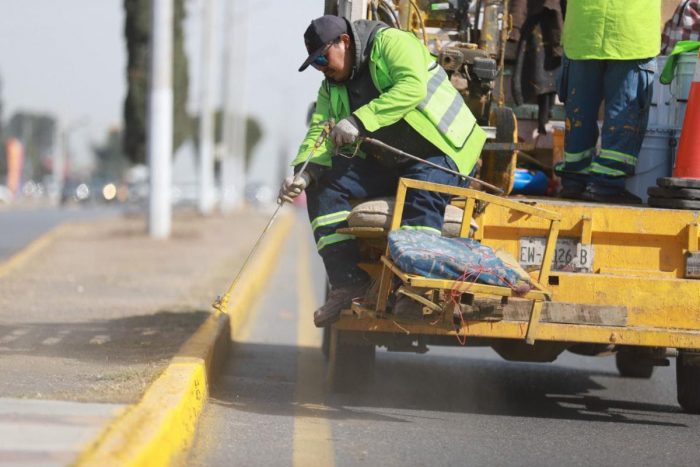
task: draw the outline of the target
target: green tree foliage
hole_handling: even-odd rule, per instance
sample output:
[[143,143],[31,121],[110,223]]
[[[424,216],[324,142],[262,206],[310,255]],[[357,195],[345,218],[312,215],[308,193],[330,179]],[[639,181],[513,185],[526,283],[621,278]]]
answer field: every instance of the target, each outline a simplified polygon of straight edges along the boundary
[[262,137],[262,128],[258,120],[253,117],[248,116],[246,120],[246,137],[245,160],[246,168],[250,166],[250,162],[252,158],[252,154],[253,150],[257,145],[260,141]]
[[[255,117],[248,115],[246,118],[246,133],[245,156],[245,166],[249,167],[253,151],[262,138],[263,134],[262,128],[259,122]],[[223,142],[223,111],[220,109],[215,112],[214,133],[215,144]],[[192,127],[196,129],[194,132],[195,136],[195,144],[199,147],[199,117],[195,117],[192,121]]]
[[[126,40],[128,57],[127,72],[128,90],[124,105],[124,136],[123,145],[125,154],[133,163],[146,163],[146,110],[148,94],[149,70],[149,45],[152,25],[151,18],[152,0],[124,0],[124,7],[126,18],[124,31]],[[185,0],[174,0],[173,89],[174,122],[173,153],[191,134],[190,120],[186,111],[189,81],[188,72],[188,61],[184,50],[183,23],[186,15]]]

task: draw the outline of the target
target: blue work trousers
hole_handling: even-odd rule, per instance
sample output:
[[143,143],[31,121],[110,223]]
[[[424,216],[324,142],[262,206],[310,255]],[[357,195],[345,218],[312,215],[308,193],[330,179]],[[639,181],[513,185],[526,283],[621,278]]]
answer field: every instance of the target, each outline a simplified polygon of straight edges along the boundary
[[[308,214],[319,253],[322,258],[332,287],[342,287],[367,280],[367,274],[356,265],[360,260],[358,246],[354,236],[336,233],[336,229],[349,226],[346,220],[352,208],[349,200],[395,196],[399,177],[456,186],[467,186],[462,178],[416,161],[402,164],[395,167],[387,167],[381,164],[372,156],[349,158],[334,156],[332,167],[322,172],[319,180],[315,180],[306,190]],[[402,228],[427,230],[440,235],[446,206],[450,200],[449,196],[421,190],[408,189],[402,220]],[[458,172],[456,165],[447,155],[437,155],[425,159],[431,162]]]
[[[565,151],[564,163],[558,165],[557,172],[564,176],[578,176],[602,184],[609,183],[624,186],[624,177],[633,175],[647,126],[656,66],[656,58],[637,60],[572,60],[565,57],[559,83],[559,99],[565,102],[566,118]],[[604,100],[603,132],[599,135],[598,118],[600,104]],[[599,136],[601,137],[601,150],[597,153],[596,146]]]

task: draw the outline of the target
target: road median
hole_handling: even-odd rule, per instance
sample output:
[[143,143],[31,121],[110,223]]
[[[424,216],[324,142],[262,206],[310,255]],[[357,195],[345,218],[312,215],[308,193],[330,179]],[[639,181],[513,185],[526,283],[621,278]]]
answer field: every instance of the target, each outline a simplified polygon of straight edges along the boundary
[[287,214],[280,218],[269,232],[260,249],[234,288],[230,290],[224,307],[214,311],[192,336],[184,344],[161,375],[150,385],[139,402],[131,407],[120,417],[110,424],[79,458],[78,465],[168,465],[183,459],[191,445],[197,426],[198,420],[208,395],[210,383],[218,365],[226,356],[232,333],[246,321],[257,296],[264,287],[275,265],[284,240],[293,223],[293,215]]

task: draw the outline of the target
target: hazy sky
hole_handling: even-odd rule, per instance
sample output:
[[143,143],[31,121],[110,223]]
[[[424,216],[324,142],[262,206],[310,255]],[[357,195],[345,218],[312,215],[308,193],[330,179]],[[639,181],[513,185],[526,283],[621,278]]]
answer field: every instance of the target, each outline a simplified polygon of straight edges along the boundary
[[[4,103],[3,119],[7,119],[17,110],[45,112],[55,115],[63,127],[83,120],[86,125],[71,134],[71,147],[80,159],[85,159],[90,143],[101,141],[109,127],[121,125],[122,105],[125,93],[125,69],[126,55],[123,31],[122,0],[0,0],[0,75],[2,79],[1,97]],[[320,74],[311,69],[304,73],[295,71],[305,57],[302,34],[311,19],[323,13],[322,0],[296,0],[292,2],[269,0],[236,0],[239,21],[248,20],[247,56],[248,62],[246,93],[248,111],[261,121],[266,131],[266,139],[258,148],[251,178],[261,178],[271,183],[276,159],[282,144],[289,148],[290,154],[295,151],[304,131],[304,121],[308,104],[313,100],[321,78]],[[199,93],[199,65],[202,0],[187,0],[188,18],[185,26],[186,46],[191,65],[190,109],[196,110]],[[227,0],[218,0],[222,8]],[[223,26],[221,12],[218,27]]]

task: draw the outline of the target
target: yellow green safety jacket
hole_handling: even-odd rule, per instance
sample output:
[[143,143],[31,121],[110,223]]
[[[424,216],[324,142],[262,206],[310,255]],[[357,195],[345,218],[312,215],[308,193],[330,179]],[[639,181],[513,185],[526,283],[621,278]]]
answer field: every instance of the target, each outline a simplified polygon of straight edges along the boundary
[[[378,31],[375,35],[370,56],[369,69],[373,83],[379,92],[379,96],[355,110],[353,114],[369,132],[391,125],[403,119],[419,134],[454,160],[461,173],[469,174],[477,161],[487,136],[479,126],[457,90],[452,86],[444,69],[440,67],[424,45],[411,33],[391,28],[386,28]],[[312,116],[309,129],[292,164],[297,165],[306,160],[326,121],[332,117],[336,122],[351,115],[347,89],[343,84],[324,80],[319,90],[315,110]],[[324,166],[331,166],[335,148],[328,138],[312,157],[311,162]]]
[[594,59],[605,60],[630,60],[650,58],[659,54],[661,37],[660,32],[660,0],[568,0],[563,35],[563,43],[565,54],[569,59],[582,60]]

